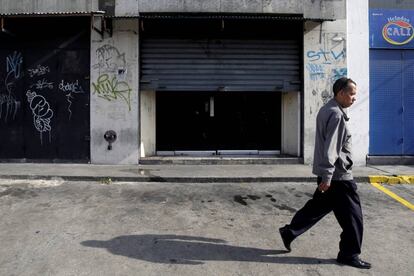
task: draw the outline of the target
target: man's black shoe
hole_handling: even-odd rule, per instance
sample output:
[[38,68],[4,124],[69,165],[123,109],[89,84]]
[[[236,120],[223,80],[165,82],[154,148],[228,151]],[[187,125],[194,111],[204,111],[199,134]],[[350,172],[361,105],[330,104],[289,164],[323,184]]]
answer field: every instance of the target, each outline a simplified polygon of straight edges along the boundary
[[363,261],[358,257],[354,257],[356,258],[337,258],[337,262],[341,264],[350,266],[362,269],[369,269],[371,268],[371,264],[367,262]]
[[289,233],[287,232],[286,225],[285,227],[279,228],[279,231],[284,245],[286,249],[290,252],[291,250],[291,243],[293,240],[293,239],[289,237]]

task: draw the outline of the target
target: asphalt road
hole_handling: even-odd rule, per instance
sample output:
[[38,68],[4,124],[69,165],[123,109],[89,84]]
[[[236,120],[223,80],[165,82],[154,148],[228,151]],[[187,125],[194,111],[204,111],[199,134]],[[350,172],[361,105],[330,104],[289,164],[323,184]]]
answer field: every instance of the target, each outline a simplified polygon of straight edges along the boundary
[[[77,182],[49,181],[0,180],[0,275],[213,275],[414,275],[414,211],[368,183],[359,183],[359,191],[363,207],[365,226],[362,259],[371,262],[374,267],[370,270],[361,270],[336,264],[340,229],[333,215],[329,214],[310,230],[294,241],[292,252],[286,253],[279,236],[277,229],[290,221],[291,217],[312,195],[316,185],[308,183],[216,183],[212,184]],[[384,186],[389,190],[414,205],[414,185],[401,185],[395,186]]]

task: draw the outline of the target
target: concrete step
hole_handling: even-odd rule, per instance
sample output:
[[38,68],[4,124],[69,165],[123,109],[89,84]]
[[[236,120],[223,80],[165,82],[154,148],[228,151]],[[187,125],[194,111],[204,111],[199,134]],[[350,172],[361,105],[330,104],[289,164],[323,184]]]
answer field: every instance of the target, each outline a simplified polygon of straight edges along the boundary
[[255,156],[216,156],[200,157],[178,156],[155,156],[149,157],[140,158],[139,164],[144,165],[210,165],[270,165],[299,164],[303,164],[303,158],[299,157],[289,157],[285,156],[281,157]]

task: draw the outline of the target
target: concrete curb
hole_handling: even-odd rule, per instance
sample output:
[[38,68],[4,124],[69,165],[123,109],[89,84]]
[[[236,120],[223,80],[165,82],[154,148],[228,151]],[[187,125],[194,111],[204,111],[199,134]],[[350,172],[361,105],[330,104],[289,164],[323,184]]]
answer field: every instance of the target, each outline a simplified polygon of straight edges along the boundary
[[390,176],[379,175],[375,176],[369,176],[369,181],[372,183],[377,183],[396,184],[414,184],[414,175],[398,175]]
[[[133,176],[68,176],[33,175],[1,175],[0,179],[18,180],[22,180],[26,179],[31,180],[51,180],[80,181],[114,182],[159,182],[182,183],[253,183],[276,182],[306,182],[315,183],[317,178],[313,176],[305,177],[234,177],[196,177],[198,176],[190,177],[173,177],[151,176],[141,176],[137,177]],[[370,181],[369,176],[358,176],[354,177],[355,181],[361,183]]]

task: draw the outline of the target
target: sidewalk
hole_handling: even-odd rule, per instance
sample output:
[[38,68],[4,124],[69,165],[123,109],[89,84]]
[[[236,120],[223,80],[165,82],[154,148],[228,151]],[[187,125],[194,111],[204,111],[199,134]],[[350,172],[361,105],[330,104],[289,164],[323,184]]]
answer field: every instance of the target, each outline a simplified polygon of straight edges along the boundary
[[[311,166],[307,165],[195,165],[102,165],[80,164],[60,164],[48,163],[44,164],[22,163],[0,163],[0,178],[7,179],[51,179],[58,178],[70,181],[120,181],[143,182],[174,182],[201,183],[224,182],[314,182],[316,177],[311,174]],[[369,176],[384,176],[388,177],[403,176],[407,176],[414,180],[414,166],[373,166],[355,167],[353,171],[356,182],[369,182]]]

